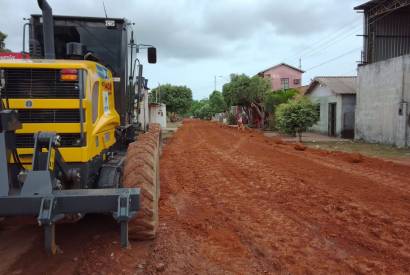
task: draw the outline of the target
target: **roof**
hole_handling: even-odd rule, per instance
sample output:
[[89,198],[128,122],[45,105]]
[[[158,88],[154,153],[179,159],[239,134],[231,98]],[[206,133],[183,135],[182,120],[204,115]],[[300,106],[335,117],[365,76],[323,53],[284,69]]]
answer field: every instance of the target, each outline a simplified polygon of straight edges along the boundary
[[376,6],[378,3],[379,2],[383,1],[381,0],[372,0],[370,1],[369,1],[358,6],[353,9],[356,10],[363,10]]
[[357,77],[355,76],[323,76],[321,77],[317,77],[313,79],[306,92],[305,95],[310,94],[314,89],[316,87],[319,85],[323,85],[329,88],[333,93],[338,94],[356,94],[356,81]]
[[302,86],[295,89],[298,90],[299,94],[303,96],[304,95],[305,95],[309,87],[309,85],[304,85],[306,86]]
[[300,69],[295,67],[294,67],[285,63],[281,63],[266,69],[258,73],[257,75],[262,74],[269,70],[274,69],[281,66],[285,66],[297,71],[302,72],[300,73],[304,73],[306,72]]

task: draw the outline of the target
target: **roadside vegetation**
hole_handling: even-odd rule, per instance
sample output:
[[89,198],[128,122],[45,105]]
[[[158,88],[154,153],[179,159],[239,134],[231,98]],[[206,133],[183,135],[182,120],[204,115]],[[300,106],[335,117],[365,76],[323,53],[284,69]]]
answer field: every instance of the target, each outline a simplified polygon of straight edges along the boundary
[[[293,89],[274,91],[271,90],[271,85],[268,80],[258,76],[250,77],[244,74],[232,74],[229,83],[225,84],[222,91],[213,91],[208,98],[200,100],[193,100],[192,95],[192,90],[185,86],[177,86],[169,84],[162,85],[152,90],[150,96],[150,103],[163,103],[167,105],[168,116],[171,122],[177,121],[184,117],[192,117],[207,120],[214,118],[232,125],[237,123],[237,113],[232,110],[232,106],[240,107],[242,111],[242,115],[246,117],[249,126],[272,130],[293,135],[298,135],[301,141],[302,133],[315,124],[319,118],[316,106],[306,98],[301,98],[297,90]],[[258,119],[256,123],[249,118],[256,116]]]
[[265,110],[268,115],[267,122],[267,127],[268,129],[274,131],[279,129],[276,126],[276,118],[275,114],[277,107],[281,105],[282,104],[286,103],[295,98],[299,94],[297,90],[293,89],[287,89],[289,90],[271,91],[265,94],[264,102]]
[[275,114],[276,118],[276,123],[277,127],[281,132],[292,135],[297,135],[299,139],[299,142],[302,142],[302,134],[319,121],[319,114],[316,105],[312,103],[309,99],[305,98],[299,98],[291,100],[287,103],[279,105],[277,109]]
[[271,91],[271,86],[268,80],[265,79],[258,76],[250,77],[243,74],[239,75],[233,74],[231,76],[231,81],[223,86],[223,95],[224,99],[228,106],[241,106],[249,118],[252,110],[259,114],[260,120],[260,125],[256,125],[262,128],[265,128],[265,108],[263,103],[265,98],[266,94]]
[[[293,135],[298,134],[301,138],[301,134],[316,123],[319,117],[316,106],[307,99],[300,97],[298,90],[292,89],[272,91],[270,82],[266,79],[262,78],[258,76],[250,77],[244,74],[232,74],[230,82],[224,85],[222,93],[218,91],[213,91],[209,98],[197,101],[193,101],[190,113],[192,117],[208,120],[214,118],[218,120],[223,117],[226,123],[233,125],[237,123],[238,111],[234,111],[231,107],[236,106],[242,110],[242,116],[245,116],[248,126],[277,131]],[[256,122],[251,119],[256,116]]]
[[192,94],[192,90],[185,86],[177,86],[169,84],[165,84],[158,87],[152,90],[149,99],[150,103],[162,103],[166,104],[168,116],[172,123],[183,117],[188,115],[192,107],[193,101]]
[[5,41],[7,37],[8,36],[4,33],[0,31],[0,52],[10,52],[10,50],[6,48]]

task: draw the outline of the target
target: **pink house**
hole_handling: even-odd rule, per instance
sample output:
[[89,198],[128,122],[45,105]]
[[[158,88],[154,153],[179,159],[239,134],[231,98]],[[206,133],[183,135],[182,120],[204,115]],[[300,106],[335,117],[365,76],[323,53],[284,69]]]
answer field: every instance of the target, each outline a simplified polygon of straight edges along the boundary
[[272,86],[272,90],[274,91],[293,88],[298,88],[302,86],[302,74],[305,72],[302,70],[284,63],[281,63],[258,73],[258,76],[263,77],[270,80]]

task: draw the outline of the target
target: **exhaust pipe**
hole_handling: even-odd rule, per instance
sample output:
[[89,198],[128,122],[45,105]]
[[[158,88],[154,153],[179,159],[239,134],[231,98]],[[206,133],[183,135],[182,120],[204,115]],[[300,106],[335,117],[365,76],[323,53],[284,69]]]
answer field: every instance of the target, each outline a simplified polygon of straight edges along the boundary
[[47,0],[37,0],[38,4],[41,10],[42,10],[43,28],[44,50],[44,58],[47,59],[55,59],[55,55],[54,34],[54,23],[53,18],[52,9],[48,3]]

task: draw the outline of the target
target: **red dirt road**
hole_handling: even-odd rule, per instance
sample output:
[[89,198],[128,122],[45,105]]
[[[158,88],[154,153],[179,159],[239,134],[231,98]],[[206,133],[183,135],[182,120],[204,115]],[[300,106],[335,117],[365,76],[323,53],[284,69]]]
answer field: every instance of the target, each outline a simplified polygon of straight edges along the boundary
[[291,145],[278,144],[256,132],[241,133],[209,122],[187,121],[164,148],[161,163],[161,191],[159,236],[155,241],[142,243],[133,242],[129,250],[121,250],[118,246],[117,226],[105,217],[89,217],[76,224],[58,226],[58,241],[64,253],[53,257],[46,257],[41,251],[41,232],[32,225],[14,225],[10,219],[0,231],[0,274],[106,274],[326,274],[366,273],[410,274],[410,166],[380,160],[340,153],[330,153],[314,150],[298,151]]

